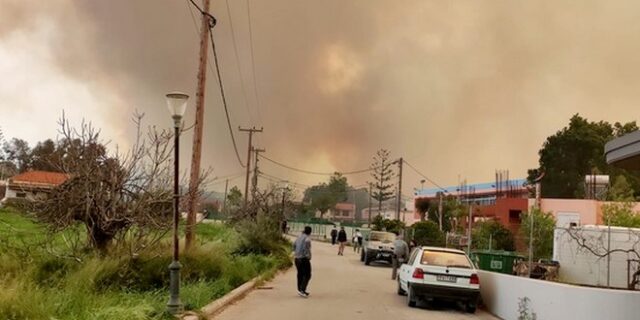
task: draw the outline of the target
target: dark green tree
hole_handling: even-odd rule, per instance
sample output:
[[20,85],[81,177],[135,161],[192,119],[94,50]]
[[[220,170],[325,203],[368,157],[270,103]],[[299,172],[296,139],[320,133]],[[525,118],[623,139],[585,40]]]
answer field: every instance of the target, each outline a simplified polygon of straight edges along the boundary
[[418,245],[433,246],[444,246],[445,242],[445,236],[443,232],[439,230],[438,224],[432,221],[423,221],[415,223],[413,226],[412,224],[413,234],[413,240],[415,240]]
[[310,207],[319,210],[322,218],[323,218],[325,213],[330,209],[335,207],[338,202],[344,202],[347,198],[347,191],[349,188],[346,177],[343,176],[339,173],[335,173],[330,179],[328,183],[323,183],[307,188],[304,193],[303,202],[309,203]]
[[394,194],[392,190],[393,183],[390,182],[394,174],[394,172],[391,166],[394,162],[389,159],[390,155],[389,151],[385,149],[379,149],[373,159],[371,166],[372,171],[371,175],[373,179],[372,198],[378,201],[378,212],[382,212],[382,203],[387,200],[392,199]]
[[24,172],[30,167],[32,160],[31,154],[31,150],[27,142],[25,140],[14,138],[11,141],[3,143],[3,149],[5,160],[13,162],[17,168],[19,172]]
[[243,201],[243,197],[242,193],[238,187],[236,186],[235,186],[230,189],[228,195],[227,193],[226,205],[225,210],[227,213],[232,212],[242,207]]
[[591,122],[577,114],[570,119],[569,125],[548,138],[539,152],[539,167],[529,170],[528,180],[531,182],[544,171],[545,177],[542,182],[542,196],[552,198],[580,198],[584,196],[584,176],[596,172],[614,176],[623,175],[627,178],[633,189],[636,196],[640,193],[640,174],[630,172],[607,165],[604,156],[604,144],[617,137],[639,129],[635,122],[630,122],[625,124],[617,123],[613,125],[607,122]]
[[473,228],[472,235],[472,245],[477,249],[485,249],[498,250],[515,251],[515,246],[514,237],[511,231],[495,220],[490,220],[477,223]]
[[533,255],[535,259],[543,258],[544,259],[551,258],[553,247],[555,225],[556,223],[555,219],[551,213],[544,212],[538,209],[532,209],[530,213],[525,212],[521,214],[521,221],[520,236],[528,247],[529,243],[531,226],[531,220],[529,214],[533,214]]

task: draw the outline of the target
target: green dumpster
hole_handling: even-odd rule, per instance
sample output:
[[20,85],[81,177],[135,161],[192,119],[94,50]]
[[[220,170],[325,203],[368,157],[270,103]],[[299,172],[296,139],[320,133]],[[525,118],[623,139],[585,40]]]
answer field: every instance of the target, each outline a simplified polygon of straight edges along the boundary
[[481,251],[474,251],[471,256],[472,259],[476,264],[479,269],[489,271],[507,274],[512,274],[514,263],[517,259],[523,259],[525,258],[514,252],[508,251],[483,250]]

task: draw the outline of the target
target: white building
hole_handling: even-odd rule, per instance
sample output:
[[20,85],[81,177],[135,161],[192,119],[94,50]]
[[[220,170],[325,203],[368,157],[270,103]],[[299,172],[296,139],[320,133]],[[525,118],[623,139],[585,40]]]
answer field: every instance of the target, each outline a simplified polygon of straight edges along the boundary
[[41,171],[29,171],[17,175],[9,179],[5,183],[5,195],[1,202],[5,202],[7,199],[18,198],[33,200],[40,199],[54,188],[63,183],[70,177],[67,174],[55,172]]

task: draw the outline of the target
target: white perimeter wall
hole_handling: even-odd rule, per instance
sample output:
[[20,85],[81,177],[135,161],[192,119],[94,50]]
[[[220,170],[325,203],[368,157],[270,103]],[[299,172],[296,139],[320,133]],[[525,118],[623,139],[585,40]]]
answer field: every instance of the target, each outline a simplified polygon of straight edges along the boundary
[[513,320],[518,319],[518,310],[519,300],[528,296],[530,310],[536,314],[539,320],[567,319],[594,320],[621,320],[640,319],[640,292],[582,287],[526,278],[479,270],[482,298],[489,311],[502,319]]

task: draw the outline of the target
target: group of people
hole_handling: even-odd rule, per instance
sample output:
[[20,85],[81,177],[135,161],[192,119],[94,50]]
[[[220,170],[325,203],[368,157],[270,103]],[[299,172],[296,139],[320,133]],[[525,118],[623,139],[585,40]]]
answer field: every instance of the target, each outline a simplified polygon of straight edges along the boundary
[[[330,233],[331,240],[331,244],[334,245],[337,243],[339,244],[338,255],[344,255],[344,249],[348,240],[346,231],[345,231],[344,227],[340,227],[340,232],[334,226]],[[359,253],[363,243],[363,236],[359,229],[355,229],[352,239],[352,244],[355,252]]]
[[[295,241],[293,245],[295,265],[297,270],[297,287],[298,295],[307,299],[310,295],[307,289],[311,276],[311,240],[310,236],[312,231],[311,227],[305,226],[303,232]],[[392,263],[392,279],[395,280],[397,275],[397,270],[401,264],[408,260],[411,251],[416,244],[413,240],[408,245],[401,234],[396,233],[396,239],[394,242],[394,253]],[[344,227],[340,227],[339,231],[334,227],[330,233],[332,245],[339,244],[338,255],[344,255],[344,248],[347,242],[347,235]],[[352,239],[355,252],[360,252],[363,242],[363,236],[359,229],[355,229]]]

